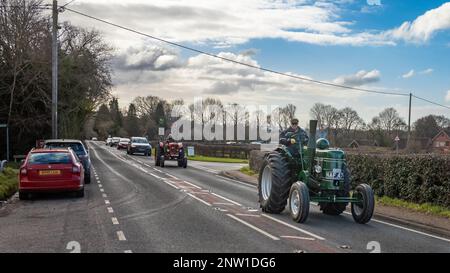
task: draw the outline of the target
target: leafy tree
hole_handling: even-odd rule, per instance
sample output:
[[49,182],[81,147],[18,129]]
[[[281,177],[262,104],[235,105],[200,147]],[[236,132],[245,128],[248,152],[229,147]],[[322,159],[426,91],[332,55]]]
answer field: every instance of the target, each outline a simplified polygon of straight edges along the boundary
[[129,106],[127,113],[126,119],[125,126],[124,126],[129,136],[140,136],[141,132],[139,124],[139,120],[137,116],[136,109],[135,105],[132,102]]

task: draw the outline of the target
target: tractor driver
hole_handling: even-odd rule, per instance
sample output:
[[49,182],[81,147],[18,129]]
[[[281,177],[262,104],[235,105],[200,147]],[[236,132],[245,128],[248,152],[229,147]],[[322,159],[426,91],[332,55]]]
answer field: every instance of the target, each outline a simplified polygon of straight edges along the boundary
[[285,130],[283,130],[280,134],[280,141],[279,139],[280,144],[283,144],[287,146],[290,146],[291,144],[290,140],[288,136],[288,133],[294,134],[298,134],[300,135],[300,139],[302,144],[305,145],[308,143],[308,137],[306,131],[299,127],[298,123],[300,123],[298,119],[295,118],[291,120],[291,126]]
[[167,137],[166,141],[167,143],[171,143],[175,141],[174,140],[171,134],[170,133]]

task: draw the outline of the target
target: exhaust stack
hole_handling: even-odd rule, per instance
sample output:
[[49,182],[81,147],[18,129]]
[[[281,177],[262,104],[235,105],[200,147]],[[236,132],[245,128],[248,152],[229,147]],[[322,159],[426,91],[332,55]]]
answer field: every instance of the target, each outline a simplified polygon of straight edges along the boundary
[[312,173],[313,169],[313,162],[315,157],[316,147],[316,133],[318,120],[310,120],[309,133],[309,139],[307,147],[308,147],[309,159],[309,169]]

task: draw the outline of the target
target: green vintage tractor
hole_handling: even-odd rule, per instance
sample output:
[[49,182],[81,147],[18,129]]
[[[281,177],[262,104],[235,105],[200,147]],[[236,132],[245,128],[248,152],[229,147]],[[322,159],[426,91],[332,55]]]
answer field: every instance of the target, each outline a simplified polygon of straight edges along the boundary
[[300,134],[294,134],[288,135],[290,145],[281,145],[276,149],[265,156],[264,160],[259,173],[258,193],[260,206],[265,213],[280,213],[285,209],[287,202],[292,219],[300,223],[305,222],[309,213],[310,201],[318,203],[322,212],[329,215],[339,215],[344,212],[348,204],[351,203],[351,212],[354,219],[357,223],[365,224],[371,219],[374,209],[374,196],[372,188],[366,184],[360,184],[351,192],[350,175],[346,165],[345,154],[341,149],[329,149],[329,142],[324,138],[316,140],[316,133],[317,121],[310,120],[310,133],[307,147],[303,147],[302,140]]

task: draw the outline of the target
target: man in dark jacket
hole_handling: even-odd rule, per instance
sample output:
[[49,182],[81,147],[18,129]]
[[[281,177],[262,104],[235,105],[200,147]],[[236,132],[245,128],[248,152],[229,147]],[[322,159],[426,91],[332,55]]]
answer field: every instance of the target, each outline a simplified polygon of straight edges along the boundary
[[307,134],[306,131],[299,127],[298,124],[299,123],[298,119],[295,118],[291,120],[291,126],[285,130],[283,130],[280,134],[280,139],[279,137],[280,144],[283,144],[287,146],[291,146],[290,138],[289,135],[299,134],[300,136],[300,140],[303,145],[305,145],[308,143],[308,139],[309,139]]

